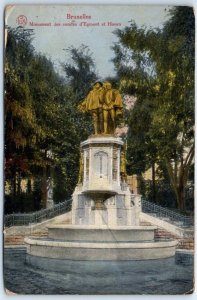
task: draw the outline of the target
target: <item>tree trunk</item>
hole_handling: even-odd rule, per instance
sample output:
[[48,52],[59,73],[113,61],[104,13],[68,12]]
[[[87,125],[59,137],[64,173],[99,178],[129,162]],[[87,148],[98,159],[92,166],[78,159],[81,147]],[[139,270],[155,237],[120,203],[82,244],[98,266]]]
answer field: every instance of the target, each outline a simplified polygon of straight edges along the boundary
[[176,169],[177,167],[175,163],[175,170],[173,170],[173,168],[171,164],[167,159],[165,160],[171,184],[176,195],[178,209],[183,210],[185,209],[185,198],[184,200],[185,193],[185,189],[187,182],[188,179],[189,169],[192,163],[194,155],[194,144],[193,144],[188,152],[186,157],[183,162],[183,159],[181,159],[177,178],[177,171]]
[[21,178],[20,173],[18,173],[17,180],[17,194],[20,195],[21,193]]
[[14,187],[12,187],[13,195],[16,196],[17,187],[16,182],[16,171],[14,171],[13,178],[13,182],[12,186]]
[[179,185],[178,192],[178,200],[177,198],[178,209],[179,209],[183,211],[185,210],[185,205],[184,192],[185,188],[182,184],[180,187]]
[[143,178],[141,174],[138,174],[137,177],[137,194],[144,194],[145,190],[144,182]]
[[47,170],[46,166],[43,167],[43,171],[42,186],[42,193],[41,204],[42,208],[46,208],[47,200]]
[[28,178],[27,185],[27,193],[30,195],[32,192],[31,182],[31,178]]
[[169,162],[167,165],[167,167],[171,184],[176,196],[177,208],[181,210],[184,210],[184,195],[185,185],[187,181],[187,177],[185,173],[185,171],[183,167],[180,168],[179,173],[179,178],[177,178],[177,174],[174,173],[172,167]]
[[156,195],[156,189],[155,174],[155,163],[152,163],[152,187],[153,201],[156,202],[157,202]]

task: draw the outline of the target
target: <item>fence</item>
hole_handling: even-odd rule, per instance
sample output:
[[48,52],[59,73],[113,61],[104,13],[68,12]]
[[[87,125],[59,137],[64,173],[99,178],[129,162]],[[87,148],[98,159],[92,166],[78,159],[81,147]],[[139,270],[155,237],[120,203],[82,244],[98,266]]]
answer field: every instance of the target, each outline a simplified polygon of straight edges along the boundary
[[5,227],[18,226],[27,225],[35,223],[38,223],[43,221],[54,217],[71,210],[72,204],[72,199],[70,199],[55,205],[51,208],[45,209],[31,213],[17,213],[6,215],[4,218],[4,225]]
[[[6,215],[4,219],[4,227],[18,226],[27,225],[41,222],[54,217],[71,210],[72,204],[72,199],[69,199],[54,206],[54,207],[47,209],[43,209],[39,211],[32,213],[25,213],[21,214],[21,213]],[[154,215],[159,218],[166,218],[166,221],[179,226],[184,227],[188,227],[193,226],[194,221],[193,217],[187,216],[182,215],[172,211],[171,210],[160,206],[150,202],[142,198],[142,212]]]
[[142,199],[142,210],[145,214],[146,213],[154,215],[159,218],[165,218],[167,222],[177,225],[181,227],[188,227],[193,226],[194,222],[194,221],[193,217],[189,216],[185,216],[175,212],[171,210],[160,206],[150,202],[144,199]]

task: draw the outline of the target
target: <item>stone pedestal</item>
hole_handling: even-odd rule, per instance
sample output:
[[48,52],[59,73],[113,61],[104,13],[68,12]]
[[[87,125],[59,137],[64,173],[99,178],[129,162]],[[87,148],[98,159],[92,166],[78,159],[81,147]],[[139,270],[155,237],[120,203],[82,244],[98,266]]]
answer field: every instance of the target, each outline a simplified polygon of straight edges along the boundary
[[104,136],[100,137],[94,136],[81,143],[82,171],[81,181],[77,186],[73,194],[72,217],[72,224],[95,225],[119,226],[134,225],[139,225],[139,213],[141,209],[141,202],[140,195],[131,194],[130,190],[126,182],[122,182],[120,174],[121,156],[121,151],[123,151],[123,142],[120,138],[116,138],[111,136]]
[[25,238],[30,264],[31,262],[31,257],[40,257],[57,258],[65,261],[72,260],[82,261],[87,260],[138,260],[155,259],[169,257],[174,255],[177,241],[154,241],[154,232],[157,227],[151,226],[139,226],[139,214],[141,210],[141,199],[140,195],[132,194],[125,180],[124,167],[121,160],[124,158],[123,143],[121,139],[110,136],[94,136],[81,143],[81,158],[79,182],[73,194],[72,215],[72,224],[61,224],[48,226],[48,238]]

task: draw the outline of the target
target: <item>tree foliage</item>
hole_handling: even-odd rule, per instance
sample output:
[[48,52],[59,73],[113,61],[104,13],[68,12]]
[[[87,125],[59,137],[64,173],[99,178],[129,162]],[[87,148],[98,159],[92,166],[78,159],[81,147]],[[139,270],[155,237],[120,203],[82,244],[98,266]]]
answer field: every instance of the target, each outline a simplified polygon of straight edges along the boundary
[[157,163],[168,170],[169,179],[176,195],[178,208],[184,208],[184,189],[187,182],[189,169],[192,163],[194,155],[194,134],[193,132],[194,120],[194,14],[192,8],[188,7],[175,7],[169,11],[170,16],[169,20],[165,23],[162,29],[148,29],[144,27],[140,28],[133,22],[125,29],[115,31],[120,41],[114,47],[115,54],[114,63],[120,79],[120,84],[123,91],[137,96],[136,104],[133,110],[130,114],[129,123],[128,146],[128,161],[131,172],[140,173],[146,170],[153,163]]
[[88,47],[82,44],[79,48],[74,48],[73,46],[69,47],[66,51],[69,52],[70,58],[70,62],[64,63],[62,63],[62,68],[66,75],[67,80],[73,92],[77,97],[77,99],[81,99],[86,96],[92,84],[96,81],[97,77],[96,73],[94,59],[93,61],[92,54]]
[[[5,169],[6,181],[11,188],[11,197],[20,203],[21,198],[21,205],[10,205],[9,211],[12,207],[22,211],[24,207],[22,204],[24,196],[21,190],[21,181],[24,177],[29,183],[33,178],[34,186],[36,184],[38,191],[37,195],[42,198],[39,205],[46,206],[46,186],[48,176],[53,177],[54,187],[54,198],[56,202],[62,201],[71,195],[77,182],[77,177],[79,161],[79,142],[89,134],[90,127],[88,121],[75,110],[83,95],[90,87],[96,77],[94,73],[94,64],[92,59],[89,55],[88,49],[85,50],[84,46],[78,50],[73,48],[69,50],[71,54],[72,60],[71,64],[64,64],[65,75],[65,79],[55,72],[52,62],[43,55],[36,52],[32,45],[33,31],[19,27],[17,28],[7,28],[8,36],[5,54]],[[36,199],[35,206],[30,205],[28,209],[38,209],[38,202]],[[29,197],[33,199],[31,188],[28,191]],[[78,80],[76,81],[73,76],[77,76]],[[83,76],[85,71],[87,76]]]

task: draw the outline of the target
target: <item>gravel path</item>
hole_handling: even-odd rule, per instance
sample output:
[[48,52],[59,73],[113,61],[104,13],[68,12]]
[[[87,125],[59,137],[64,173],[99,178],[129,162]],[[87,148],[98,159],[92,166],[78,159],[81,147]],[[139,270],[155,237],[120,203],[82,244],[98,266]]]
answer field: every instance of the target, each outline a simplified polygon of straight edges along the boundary
[[[17,294],[45,294],[49,295],[60,294],[91,294],[95,295],[108,294],[169,294],[181,294],[190,293],[193,288],[193,266],[176,265],[173,258],[157,260],[141,261],[97,262],[93,261],[89,262],[71,262],[67,261],[53,260],[54,271],[46,271],[42,269],[42,264],[48,265],[52,262],[45,258],[40,261],[40,268],[34,268],[27,264],[26,259],[26,253],[25,249],[5,249],[4,254],[4,283],[6,288]],[[65,268],[58,269],[58,264]]]

